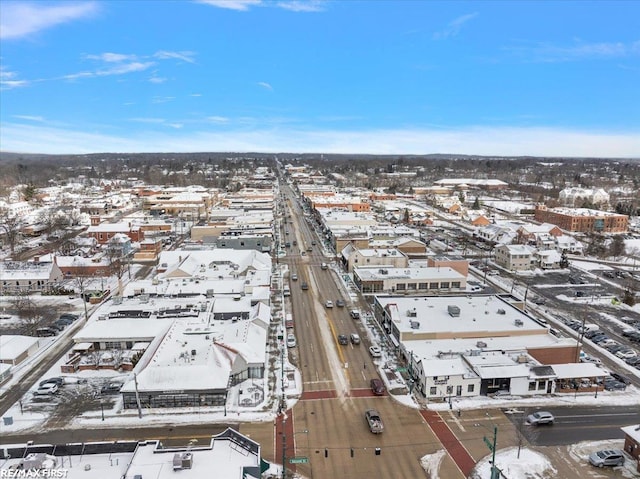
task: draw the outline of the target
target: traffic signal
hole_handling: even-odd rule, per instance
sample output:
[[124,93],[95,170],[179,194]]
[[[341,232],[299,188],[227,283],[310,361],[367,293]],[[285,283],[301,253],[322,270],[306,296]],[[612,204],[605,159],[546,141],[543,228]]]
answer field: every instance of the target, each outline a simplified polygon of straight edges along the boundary
[[354,455],[354,450],[352,447],[350,450],[350,455],[353,459]]
[[324,454],[325,458],[327,458],[329,453],[327,448],[325,448]]
[[381,448],[377,447],[375,449],[375,455],[380,455],[381,453]]

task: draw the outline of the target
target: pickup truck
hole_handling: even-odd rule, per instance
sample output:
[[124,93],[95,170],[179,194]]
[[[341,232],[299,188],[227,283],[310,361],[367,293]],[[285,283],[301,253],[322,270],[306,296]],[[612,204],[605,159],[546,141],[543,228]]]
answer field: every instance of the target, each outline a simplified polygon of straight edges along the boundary
[[384,426],[379,414],[377,410],[370,409],[365,412],[365,418],[368,424],[370,431],[375,434],[379,434],[383,432]]

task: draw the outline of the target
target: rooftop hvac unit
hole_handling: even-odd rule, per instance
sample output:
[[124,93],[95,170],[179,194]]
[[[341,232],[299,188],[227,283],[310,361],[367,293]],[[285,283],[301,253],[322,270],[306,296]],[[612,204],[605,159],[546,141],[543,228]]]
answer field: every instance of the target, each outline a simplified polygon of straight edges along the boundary
[[148,303],[149,301],[149,295],[147,294],[141,294],[139,299],[141,303]]
[[522,327],[523,325],[523,321],[520,319],[516,319],[514,323],[516,325],[514,326]]
[[481,350],[477,349],[472,349],[469,354],[471,355],[469,356],[480,356],[481,352]]
[[412,309],[407,310],[407,316],[410,317],[417,317],[417,313],[416,308],[412,308]]
[[460,315],[460,309],[458,306],[454,305],[448,305],[447,308],[448,312],[451,317],[459,317]]
[[499,309],[498,308],[497,313],[501,315],[505,315],[506,313],[504,309]]
[[113,304],[116,305],[122,304],[122,297],[120,296],[115,296],[113,299]]
[[415,330],[420,328],[420,322],[416,321],[410,321],[410,327]]
[[207,289],[206,293],[206,297],[210,298],[213,297],[214,293],[214,290],[212,289]]
[[174,471],[182,469],[191,469],[193,462],[193,456],[191,452],[185,452],[181,453],[175,453],[173,460],[173,467]]
[[485,348],[487,347],[487,343],[482,341],[477,341],[476,346],[476,347],[481,348]]
[[522,354],[517,357],[516,362],[520,364],[523,364],[528,362],[528,358],[527,355],[523,354]]

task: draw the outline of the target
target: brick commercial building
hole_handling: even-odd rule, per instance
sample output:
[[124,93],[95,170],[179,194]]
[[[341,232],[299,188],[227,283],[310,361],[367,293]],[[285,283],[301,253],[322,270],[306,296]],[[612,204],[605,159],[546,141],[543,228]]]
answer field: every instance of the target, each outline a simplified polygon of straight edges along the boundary
[[575,232],[622,233],[628,232],[628,216],[609,212],[583,208],[558,208],[548,209],[543,205],[537,205],[535,211],[535,220],[541,222],[554,224],[567,231]]

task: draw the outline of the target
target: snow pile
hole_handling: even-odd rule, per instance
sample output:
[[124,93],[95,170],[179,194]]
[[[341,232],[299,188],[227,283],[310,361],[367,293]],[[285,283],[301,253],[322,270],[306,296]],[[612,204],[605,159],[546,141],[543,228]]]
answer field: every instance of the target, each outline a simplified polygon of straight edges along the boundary
[[421,464],[423,468],[427,474],[429,478],[434,479],[438,479],[438,473],[441,463],[446,454],[446,450],[442,449],[432,454],[426,455],[421,458]]
[[[514,447],[498,451],[495,459],[497,467],[503,472],[504,476],[510,479],[531,479],[551,477],[555,476],[557,472],[545,456],[533,450],[522,448],[520,451],[520,456],[518,459],[518,448]],[[473,479],[481,479],[491,477],[491,455],[477,463],[476,467],[470,476]]]

